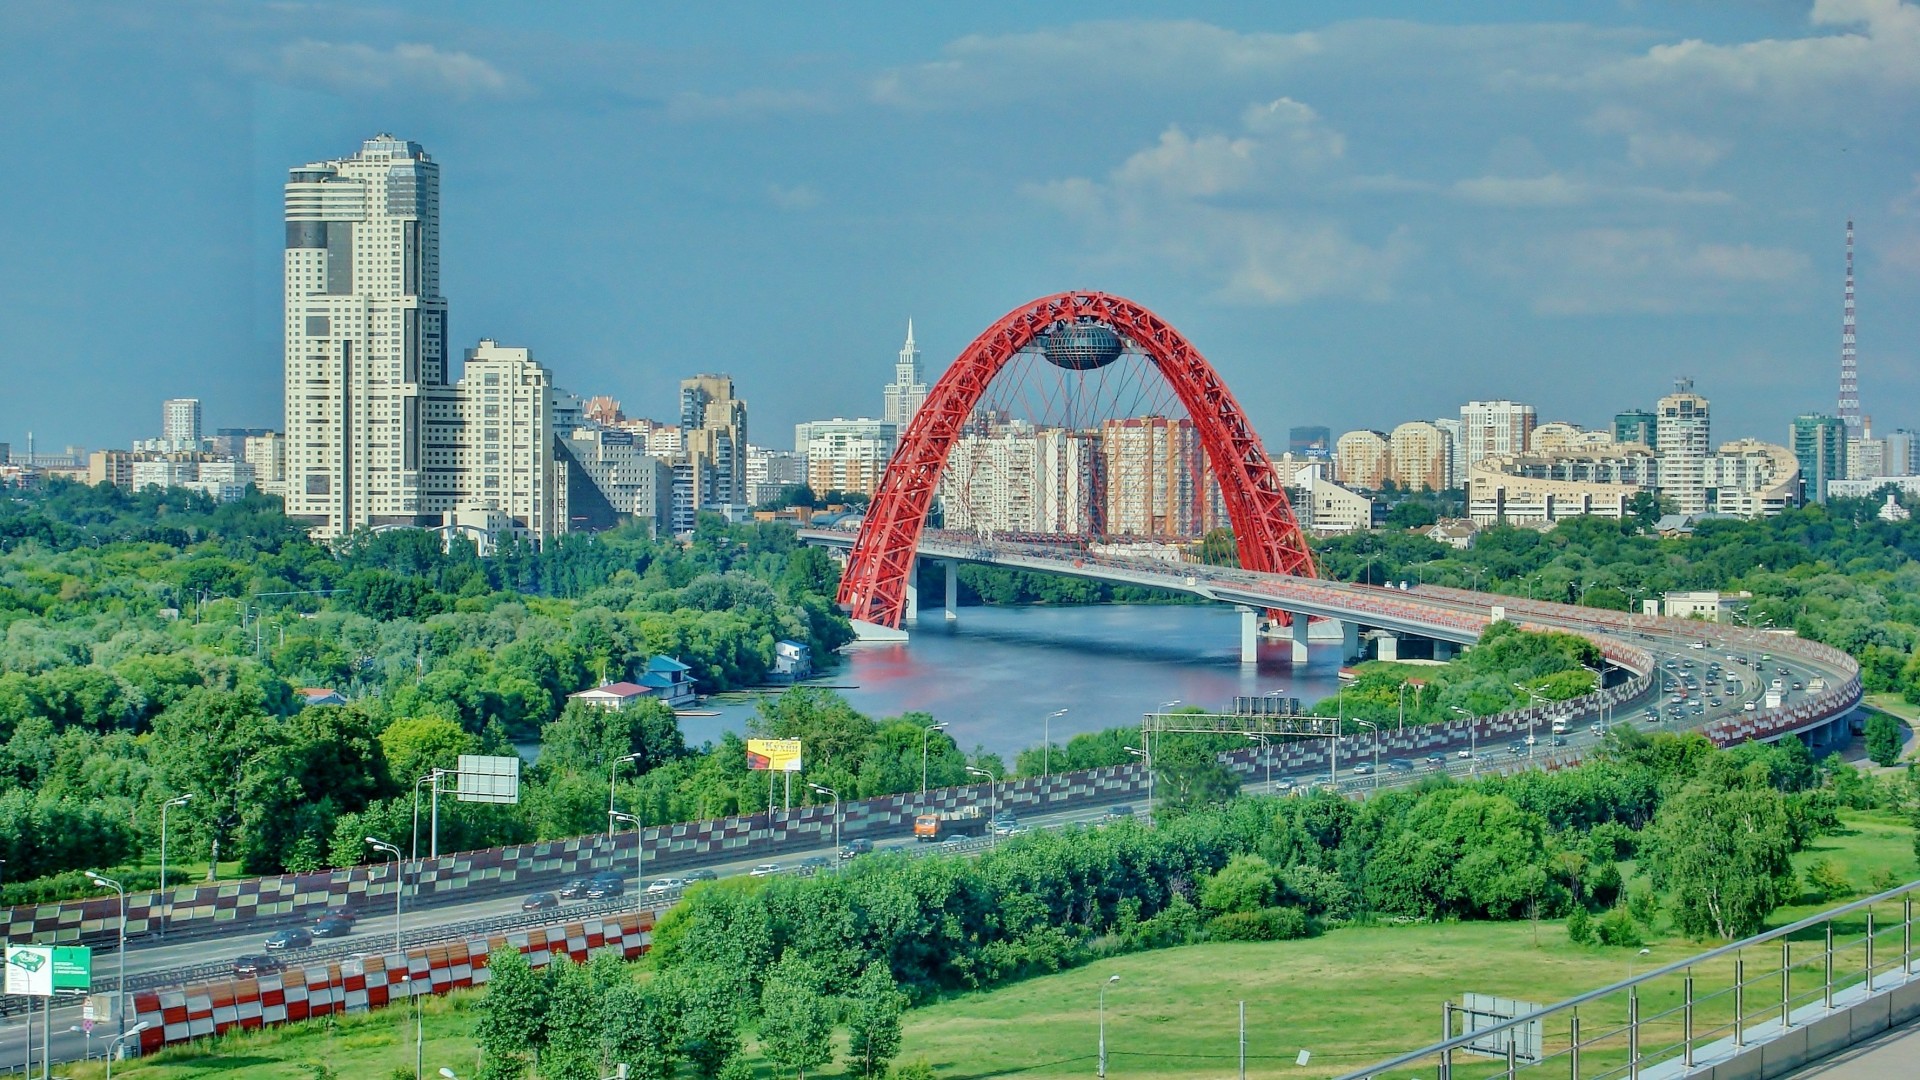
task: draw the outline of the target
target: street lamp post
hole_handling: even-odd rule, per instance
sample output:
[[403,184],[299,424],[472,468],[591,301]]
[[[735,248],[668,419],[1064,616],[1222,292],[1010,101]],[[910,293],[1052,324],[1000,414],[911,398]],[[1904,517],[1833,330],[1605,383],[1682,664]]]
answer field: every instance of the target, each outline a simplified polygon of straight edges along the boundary
[[1269,738],[1265,733],[1248,732],[1244,733],[1249,739],[1258,743],[1262,748],[1262,757],[1264,761],[1266,781],[1267,794],[1273,794],[1272,762]]
[[636,762],[645,755],[638,753],[633,753],[614,759],[610,765],[609,799],[608,810],[609,816],[608,839],[612,841],[614,832],[613,825],[613,817],[617,808],[615,793],[617,785],[617,777],[619,766],[624,763]]
[[1066,715],[1070,710],[1063,708],[1049,713],[1043,721],[1043,778],[1050,777],[1050,720]]
[[1111,976],[1105,983],[1101,984],[1099,1002],[1099,1032],[1097,1077],[1104,1079],[1106,1075],[1107,1057],[1105,1031],[1104,997],[1107,989],[1110,985],[1119,981],[1120,976],[1116,974]]
[[966,772],[971,775],[987,778],[990,783],[990,812],[988,828],[991,846],[997,847],[997,777],[988,771],[971,766],[966,766]]
[[1151,753],[1147,750],[1127,746],[1123,748],[1129,753],[1141,759],[1147,771],[1147,822],[1150,827],[1154,824],[1154,806],[1153,802],[1154,782],[1154,772],[1151,759]]
[[167,927],[170,922],[172,898],[167,889],[167,866],[168,812],[171,808],[185,804],[194,798],[193,793],[187,793],[173,799],[164,801],[162,805],[162,829],[160,855],[159,886],[163,904],[163,911],[159,928],[159,936],[164,939]]
[[96,885],[113,889],[117,895],[119,903],[119,927],[117,948],[118,960],[115,1011],[117,1024],[122,1035],[126,1034],[125,1006],[127,999],[125,988],[126,912],[126,896],[124,888],[120,882],[93,871],[87,871],[85,876]]
[[1605,674],[1603,669],[1586,665],[1579,665],[1596,676],[1596,693],[1601,696],[1599,707],[1601,724],[1604,731],[1611,728],[1611,718],[1608,711],[1608,703],[1605,697]]
[[613,823],[617,821],[632,824],[635,831],[636,863],[635,894],[636,911],[641,907],[644,886],[643,873],[643,860],[644,852],[642,826],[639,818],[632,814],[609,810],[609,830],[611,835]]
[[830,796],[833,800],[834,816],[835,869],[837,874],[844,864],[840,856],[841,844],[841,806],[839,793],[834,789],[819,784],[809,783],[809,787],[817,793]]
[[115,1038],[111,1042],[107,1056],[106,1079],[111,1080],[113,1068],[113,1061],[125,1040],[136,1036],[143,1032],[151,1026],[151,1021],[142,1021]]
[[1468,726],[1470,739],[1469,765],[1469,775],[1477,774],[1477,721],[1475,716],[1468,710],[1458,705],[1449,707],[1450,711],[1458,713],[1466,718]]
[[923,727],[922,783],[921,793],[924,797],[928,790],[928,743],[932,732],[943,730],[948,726],[946,722],[942,721]]
[[1363,719],[1356,718],[1356,723],[1367,728],[1372,732],[1373,754],[1373,767],[1371,779],[1371,787],[1377,792],[1379,777],[1379,729],[1377,724]]
[[1399,719],[1397,731],[1403,735],[1405,723],[1405,693],[1411,683],[1403,680],[1400,685],[1398,691]]
[[397,845],[369,836],[364,839],[368,845],[391,856],[393,861],[395,892],[395,904],[394,945],[396,954],[400,954],[404,964],[404,955],[402,951],[402,900],[403,892],[400,879],[400,866],[403,854]]
[[[1528,726],[1527,755],[1529,762],[1533,761],[1537,738],[1535,729],[1536,721],[1536,713],[1531,707],[1528,711]],[[1549,700],[1535,691],[1519,683],[1512,684],[1527,695],[1531,702],[1537,705],[1545,705],[1552,704]]]

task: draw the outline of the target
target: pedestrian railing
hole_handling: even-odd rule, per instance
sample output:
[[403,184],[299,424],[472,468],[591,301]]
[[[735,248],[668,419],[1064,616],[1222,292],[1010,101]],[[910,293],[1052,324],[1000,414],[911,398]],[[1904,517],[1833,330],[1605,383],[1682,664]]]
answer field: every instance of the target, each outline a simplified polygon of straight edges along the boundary
[[1484,1003],[1442,1005],[1446,1040],[1340,1076],[1338,1080],[1478,1080],[1551,1077],[1578,1080],[1661,1080],[1683,1077],[1799,1031],[1871,998],[1920,978],[1914,950],[1914,903],[1920,896],[1919,880],[1772,930],[1640,973],[1613,984],[1519,1016],[1503,1017]]

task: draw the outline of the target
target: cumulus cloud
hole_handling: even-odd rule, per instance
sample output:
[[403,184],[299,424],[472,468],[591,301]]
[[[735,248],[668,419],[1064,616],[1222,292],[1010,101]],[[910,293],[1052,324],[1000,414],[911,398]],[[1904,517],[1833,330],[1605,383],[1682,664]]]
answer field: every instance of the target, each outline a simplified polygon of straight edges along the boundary
[[1670,190],[1644,185],[1613,185],[1580,180],[1557,172],[1533,177],[1487,176],[1456,181],[1449,190],[1453,196],[1464,201],[1486,206],[1510,208],[1572,207],[1611,201],[1633,201],[1679,205],[1719,205],[1733,203],[1733,197],[1726,192],[1701,190]]
[[1490,270],[1521,284],[1531,293],[1533,310],[1543,314],[1563,315],[1695,313],[1734,310],[1752,303],[1755,297],[1783,297],[1805,287],[1812,263],[1803,253],[1788,248],[1689,239],[1673,228],[1585,228],[1497,247],[1479,258]]
[[306,39],[281,47],[271,74],[291,83],[322,86],[346,97],[401,90],[441,94],[461,98],[506,97],[524,91],[524,83],[483,59],[461,51],[443,51],[430,44],[400,44],[385,49],[359,43],[339,43]]
[[1602,66],[1585,76],[1583,81],[1612,86],[1711,86],[1744,93],[1760,93],[1788,99],[1818,88],[1851,92],[1876,89],[1909,90],[1920,85],[1920,9],[1902,0],[1815,0],[1809,19],[1811,26],[1839,32],[1722,45],[1694,39],[1654,46],[1642,54]]
[[1328,182],[1327,170],[1344,155],[1345,141],[1309,107],[1287,97],[1247,108],[1239,132],[1191,136],[1175,125],[1165,130],[1156,143],[1131,155],[1102,180],[1076,176],[1032,187],[1029,193],[1080,222],[1107,261],[1155,261],[1214,278],[1222,299],[1257,304],[1290,304],[1324,296],[1354,296],[1379,300],[1391,295],[1394,277],[1414,252],[1410,236],[1398,231],[1374,246],[1355,239],[1341,222],[1296,211],[1287,205],[1305,182]]
[[1663,125],[1641,111],[1610,103],[1596,110],[1585,121],[1586,128],[1600,134],[1624,136],[1627,161],[1636,167],[1648,169],[1674,169],[1696,172],[1716,164],[1730,152],[1732,145],[1727,139],[1702,136]]

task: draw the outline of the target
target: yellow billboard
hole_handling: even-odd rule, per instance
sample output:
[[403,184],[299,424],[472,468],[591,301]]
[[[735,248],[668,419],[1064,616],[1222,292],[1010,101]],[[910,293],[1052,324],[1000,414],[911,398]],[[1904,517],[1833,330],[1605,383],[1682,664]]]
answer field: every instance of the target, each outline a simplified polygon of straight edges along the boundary
[[747,762],[750,770],[763,770],[783,772],[798,772],[802,770],[802,741],[793,739],[748,739],[747,744]]

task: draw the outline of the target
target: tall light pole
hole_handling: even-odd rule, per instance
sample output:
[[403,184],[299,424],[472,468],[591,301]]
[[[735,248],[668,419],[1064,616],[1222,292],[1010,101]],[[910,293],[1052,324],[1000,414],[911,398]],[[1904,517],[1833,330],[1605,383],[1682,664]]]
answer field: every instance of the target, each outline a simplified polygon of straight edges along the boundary
[[126,893],[120,882],[93,871],[87,871],[86,875],[95,885],[113,889],[117,894],[119,903],[118,964],[115,1011],[118,1028],[123,1036],[126,1032],[125,1006],[127,1001],[125,983],[126,917]]
[[928,774],[927,770],[928,754],[928,743],[932,732],[944,730],[948,725],[943,721],[928,725],[923,728],[923,761],[921,793],[924,797],[928,790]]
[[[1534,757],[1536,738],[1535,728],[1536,716],[1533,709],[1528,709],[1528,726],[1527,757],[1531,763]],[[1526,694],[1533,703],[1543,705],[1552,704],[1549,700],[1532,689],[1518,683],[1514,683],[1515,688]]]
[[1379,729],[1377,724],[1363,719],[1356,718],[1356,723],[1370,729],[1372,733],[1373,751],[1373,767],[1371,779],[1371,787],[1377,792],[1379,779]]
[[840,797],[837,791],[826,786],[809,782],[809,787],[817,793],[830,796],[833,801],[834,821],[835,870],[837,874],[844,864],[840,856],[841,844],[841,810]]
[[185,804],[194,798],[194,793],[187,793],[173,799],[164,801],[162,805],[162,830],[160,856],[159,887],[163,900],[163,911],[160,923],[160,936],[163,940],[171,915],[172,898],[167,889],[167,864],[168,812],[171,808]]
[[1154,824],[1153,792],[1154,788],[1154,773],[1150,751],[1128,746],[1124,746],[1125,750],[1141,760],[1147,772],[1147,822],[1150,827]]
[[1410,685],[1408,681],[1403,681],[1399,684],[1398,695],[1399,717],[1398,732],[1404,735],[1405,719],[1405,694]]
[[148,1029],[151,1025],[151,1021],[142,1021],[115,1038],[110,1044],[107,1056],[106,1076],[107,1080],[111,1080],[113,1068],[114,1057],[119,1051],[124,1040],[134,1037]]
[[369,836],[364,838],[368,845],[391,856],[392,860],[395,889],[394,942],[395,952],[400,956],[401,962],[406,963],[402,945],[402,908],[401,904],[403,893],[400,878],[400,865],[403,855],[398,846],[376,838]]
[[[1603,669],[1586,665],[1579,665],[1596,676],[1596,693],[1604,696],[1605,688],[1605,675]],[[1599,707],[1602,726],[1604,730],[1611,727],[1610,719],[1607,710],[1607,701],[1602,697]]]
[[641,822],[636,816],[622,812],[609,810],[609,829],[611,834],[613,825],[616,821],[632,824],[635,830],[636,864],[635,893],[636,912],[640,909],[643,892],[643,862],[644,848]]
[[991,772],[971,766],[966,766],[966,772],[971,775],[987,778],[990,783],[990,812],[988,828],[991,846],[997,847],[997,778]]
[[1470,737],[1469,771],[1470,775],[1477,773],[1477,718],[1468,710],[1459,706],[1449,706],[1450,711],[1460,714],[1466,718]]
[[1269,737],[1264,733],[1249,732],[1244,734],[1248,738],[1258,743],[1262,748],[1262,757],[1264,762],[1267,792],[1269,795],[1274,794],[1272,772],[1272,761]]
[[1043,778],[1050,777],[1050,720],[1066,715],[1070,710],[1063,708],[1049,713],[1043,721]]
[[1100,988],[1099,1007],[1099,1032],[1097,1077],[1104,1079],[1106,1075],[1107,1055],[1105,1034],[1104,999],[1107,988],[1112,984],[1119,981],[1120,975],[1112,975]]
[[607,837],[610,842],[614,836],[613,821],[617,807],[615,793],[619,768],[622,763],[636,762],[645,755],[638,753],[633,753],[614,759],[610,765],[609,798],[608,810],[609,824]]

